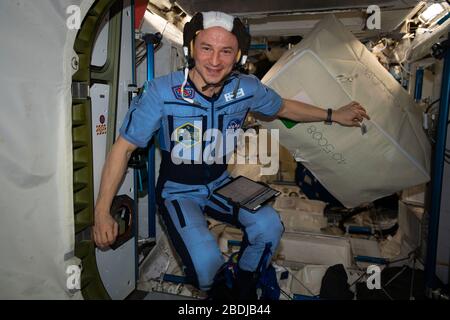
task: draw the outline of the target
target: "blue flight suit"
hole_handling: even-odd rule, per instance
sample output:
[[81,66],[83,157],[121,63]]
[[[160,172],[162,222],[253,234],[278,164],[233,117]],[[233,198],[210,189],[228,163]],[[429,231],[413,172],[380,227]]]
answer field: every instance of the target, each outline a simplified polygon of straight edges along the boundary
[[[145,83],[143,92],[133,100],[120,131],[122,138],[139,147],[146,147],[153,134],[159,130],[158,138],[162,159],[157,187],[157,199],[159,210],[173,244],[183,262],[188,280],[199,289],[206,291],[210,289],[217,271],[225,263],[216,241],[208,229],[204,213],[215,219],[241,228],[244,234],[239,263],[241,269],[247,271],[256,271],[263,267],[262,262],[270,263],[270,258],[278,246],[284,228],[277,212],[271,206],[264,206],[255,213],[242,209],[237,212],[225,201],[212,194],[213,190],[229,181],[226,160],[233,151],[234,144],[226,143],[226,134],[241,128],[249,111],[257,112],[267,116],[275,116],[281,107],[282,99],[271,89],[263,85],[256,77],[234,73],[225,81],[221,92],[211,97],[204,96],[190,80],[184,89],[184,97],[194,99],[194,104],[186,102],[182,96],[181,91],[184,75],[181,70]],[[221,133],[206,134],[208,129],[219,129]],[[221,138],[223,143],[215,148]],[[209,161],[211,157],[215,159],[214,163]]]

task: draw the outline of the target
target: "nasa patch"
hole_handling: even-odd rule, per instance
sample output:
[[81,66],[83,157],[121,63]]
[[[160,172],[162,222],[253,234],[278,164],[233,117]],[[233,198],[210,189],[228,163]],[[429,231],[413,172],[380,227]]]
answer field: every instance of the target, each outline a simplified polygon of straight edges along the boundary
[[[187,98],[193,99],[195,96],[195,92],[193,88],[186,86],[184,89],[184,97]],[[174,94],[176,99],[181,100],[183,100],[181,89],[181,85],[171,88]]]
[[242,121],[243,120],[235,118],[237,119],[233,119],[228,123],[227,127],[227,130],[237,130],[241,128]]

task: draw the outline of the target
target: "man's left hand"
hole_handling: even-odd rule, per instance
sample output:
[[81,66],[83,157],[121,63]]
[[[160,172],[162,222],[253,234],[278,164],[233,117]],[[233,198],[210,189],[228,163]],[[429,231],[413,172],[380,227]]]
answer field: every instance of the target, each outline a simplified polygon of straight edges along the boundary
[[370,117],[367,114],[366,110],[357,102],[354,101],[338,109],[333,111],[332,116],[332,121],[336,122],[344,126],[359,127],[364,118],[370,121]]

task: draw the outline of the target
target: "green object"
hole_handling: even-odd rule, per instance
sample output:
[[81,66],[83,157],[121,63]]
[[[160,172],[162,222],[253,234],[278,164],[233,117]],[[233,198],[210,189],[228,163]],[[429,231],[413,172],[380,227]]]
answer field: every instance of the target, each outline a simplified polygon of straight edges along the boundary
[[281,119],[282,123],[289,129],[293,128],[296,124],[299,124],[297,123],[299,122],[288,119]]

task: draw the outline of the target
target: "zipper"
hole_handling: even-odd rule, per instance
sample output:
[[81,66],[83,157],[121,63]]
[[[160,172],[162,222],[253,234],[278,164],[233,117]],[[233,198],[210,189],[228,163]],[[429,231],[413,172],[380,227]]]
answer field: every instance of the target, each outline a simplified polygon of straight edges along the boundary
[[214,118],[214,101],[212,101],[211,104],[211,113],[212,121],[212,125],[211,129],[212,129],[216,128],[214,127],[215,123]]
[[[214,98],[211,102],[211,129],[214,129],[215,122],[214,117],[214,103],[215,99]],[[202,160],[202,166],[203,164],[204,168],[206,179],[209,183],[210,175],[209,166],[204,162]],[[202,154],[202,158],[203,156],[204,149],[206,146],[206,142],[205,145],[203,147]]]

